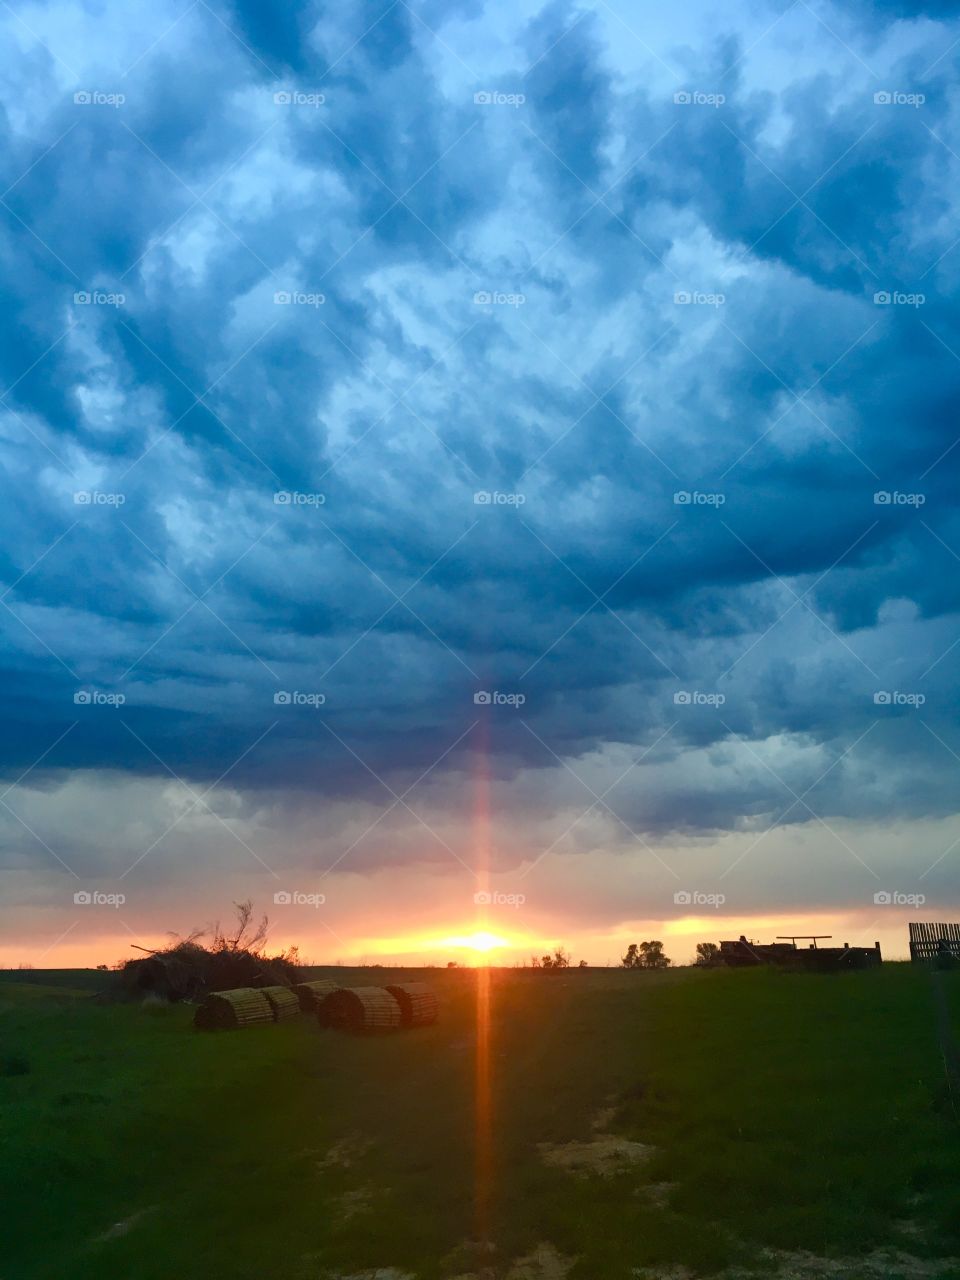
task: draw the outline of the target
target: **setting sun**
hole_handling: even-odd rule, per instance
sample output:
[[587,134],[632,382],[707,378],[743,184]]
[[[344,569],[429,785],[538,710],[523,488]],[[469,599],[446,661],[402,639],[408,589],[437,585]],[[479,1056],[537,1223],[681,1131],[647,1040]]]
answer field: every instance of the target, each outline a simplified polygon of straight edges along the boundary
[[456,936],[444,939],[443,945],[447,946],[464,948],[482,952],[486,952],[511,945],[507,939],[487,931],[477,931],[471,934]]

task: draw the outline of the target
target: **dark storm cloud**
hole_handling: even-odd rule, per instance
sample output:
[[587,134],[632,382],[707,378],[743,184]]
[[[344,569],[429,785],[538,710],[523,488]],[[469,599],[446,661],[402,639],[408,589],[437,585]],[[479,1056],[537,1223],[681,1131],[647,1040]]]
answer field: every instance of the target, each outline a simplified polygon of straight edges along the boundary
[[[503,779],[618,743],[639,754],[669,731],[646,765],[673,768],[671,788],[617,794],[630,821],[646,831],[731,829],[774,816],[792,788],[829,813],[948,813],[953,762],[910,704],[877,705],[876,691],[926,692],[922,715],[954,742],[949,616],[957,611],[956,422],[960,342],[951,194],[956,172],[952,61],[920,75],[955,32],[947,22],[886,78],[926,98],[923,108],[874,102],[877,84],[823,33],[823,68],[771,92],[751,85],[735,31],[683,53],[689,84],[727,96],[721,107],[687,103],[613,69],[601,19],[551,4],[534,17],[490,83],[444,77],[435,41],[404,5],[359,8],[346,19],[305,4],[267,22],[260,6],[239,3],[218,11],[233,31],[198,9],[125,80],[123,108],[78,104],[35,50],[27,55],[48,86],[48,109],[27,125],[6,104],[2,210],[4,514],[5,769],[14,778],[77,721],[41,766],[215,779],[229,768],[235,785],[371,798],[422,773],[478,719],[489,723],[492,773]],[[796,763],[741,768],[746,743],[796,741]],[[513,708],[474,705],[477,689],[523,692],[530,734]],[[121,83],[107,43],[85,62],[90,86]],[[467,733],[439,769],[467,767],[479,739]],[[75,704],[77,690],[125,694],[124,706]],[[75,292],[123,292],[120,306],[74,304]],[[288,691],[325,695],[323,708],[273,702]],[[685,762],[716,747],[713,783]],[[526,97],[524,104],[473,102],[476,91]],[[924,504],[874,501],[877,491],[921,495]],[[326,96],[324,105],[273,101],[276,93]],[[853,765],[842,753],[880,717]],[[925,296],[922,304],[874,301],[879,293]],[[723,692],[722,707],[675,698]]]

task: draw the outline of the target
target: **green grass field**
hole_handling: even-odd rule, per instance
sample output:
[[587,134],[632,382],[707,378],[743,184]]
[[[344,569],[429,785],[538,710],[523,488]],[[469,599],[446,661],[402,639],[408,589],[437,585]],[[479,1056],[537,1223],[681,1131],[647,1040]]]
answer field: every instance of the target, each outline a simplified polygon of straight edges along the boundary
[[[3,1123],[1,1280],[261,1280],[330,1280],[334,1277],[509,1277],[513,1280],[676,1280],[709,1275],[959,1280],[960,1126],[941,1057],[930,974],[906,965],[830,978],[763,971],[664,973],[491,971],[489,1220],[477,1225],[476,973],[433,971],[442,1002],[441,1022],[432,1028],[368,1040],[320,1030],[313,1021],[213,1035],[193,1032],[190,1007],[99,1005],[61,973],[54,987],[8,972],[0,983],[0,1117]],[[960,1026],[960,975],[944,975],[954,1026]],[[387,981],[390,974],[340,972],[344,980]]]

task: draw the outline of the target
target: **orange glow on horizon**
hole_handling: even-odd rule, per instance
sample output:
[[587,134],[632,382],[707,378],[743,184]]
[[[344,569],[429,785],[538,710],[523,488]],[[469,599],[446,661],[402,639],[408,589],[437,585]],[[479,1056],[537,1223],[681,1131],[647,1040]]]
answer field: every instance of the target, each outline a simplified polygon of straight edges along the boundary
[[415,963],[451,959],[451,952],[466,952],[480,956],[495,952],[511,953],[504,962],[513,963],[517,958],[526,957],[531,948],[535,949],[540,944],[531,937],[490,931],[482,926],[486,923],[471,921],[455,924],[449,933],[434,933],[365,937],[353,940],[357,954],[370,957],[394,958],[401,963]]
[[486,930],[479,930],[470,934],[449,937],[442,940],[442,945],[452,947],[469,949],[484,953],[497,949],[509,948],[515,945],[505,938]]
[[[436,902],[421,919],[408,915],[403,933],[389,931],[398,924],[398,913],[384,908],[358,919],[335,919],[336,939],[309,917],[300,917],[270,935],[270,951],[298,943],[305,964],[354,966],[377,963],[400,966],[444,966],[453,959],[466,967],[523,965],[561,944],[591,966],[617,966],[629,943],[648,938],[661,939],[675,966],[692,963],[696,942],[735,938],[741,933],[767,943],[778,935],[831,934],[836,945],[869,946],[880,939],[884,960],[908,960],[906,917],[886,907],[798,908],[789,914],[773,911],[696,911],[670,918],[638,913],[634,918],[612,922],[575,923],[558,912],[497,912],[482,903],[463,909],[477,888],[487,890],[480,808],[471,815],[478,828],[474,835],[477,878],[471,885],[460,881],[446,902]],[[88,918],[89,908],[82,908],[72,920],[66,915],[1,940],[0,963],[3,968],[70,969],[116,964],[143,954],[130,946],[135,942],[145,949],[168,947],[171,937],[159,928],[168,922],[168,912],[128,916],[128,928],[115,924],[114,915]],[[938,918],[929,910],[919,913],[921,920]]]

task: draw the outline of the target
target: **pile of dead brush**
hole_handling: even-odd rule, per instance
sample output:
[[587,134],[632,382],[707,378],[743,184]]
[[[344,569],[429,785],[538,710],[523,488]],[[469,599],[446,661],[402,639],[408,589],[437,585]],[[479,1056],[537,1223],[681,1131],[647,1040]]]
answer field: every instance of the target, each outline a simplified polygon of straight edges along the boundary
[[140,999],[152,995],[170,1001],[199,1000],[211,992],[270,987],[292,988],[298,980],[300,970],[296,947],[271,956],[265,953],[268,922],[266,915],[254,925],[252,902],[235,904],[236,923],[229,935],[217,925],[213,926],[211,944],[203,945],[201,940],[209,931],[196,931],[185,939],[179,938],[168,947],[128,961],[122,966],[113,996],[118,999]]

